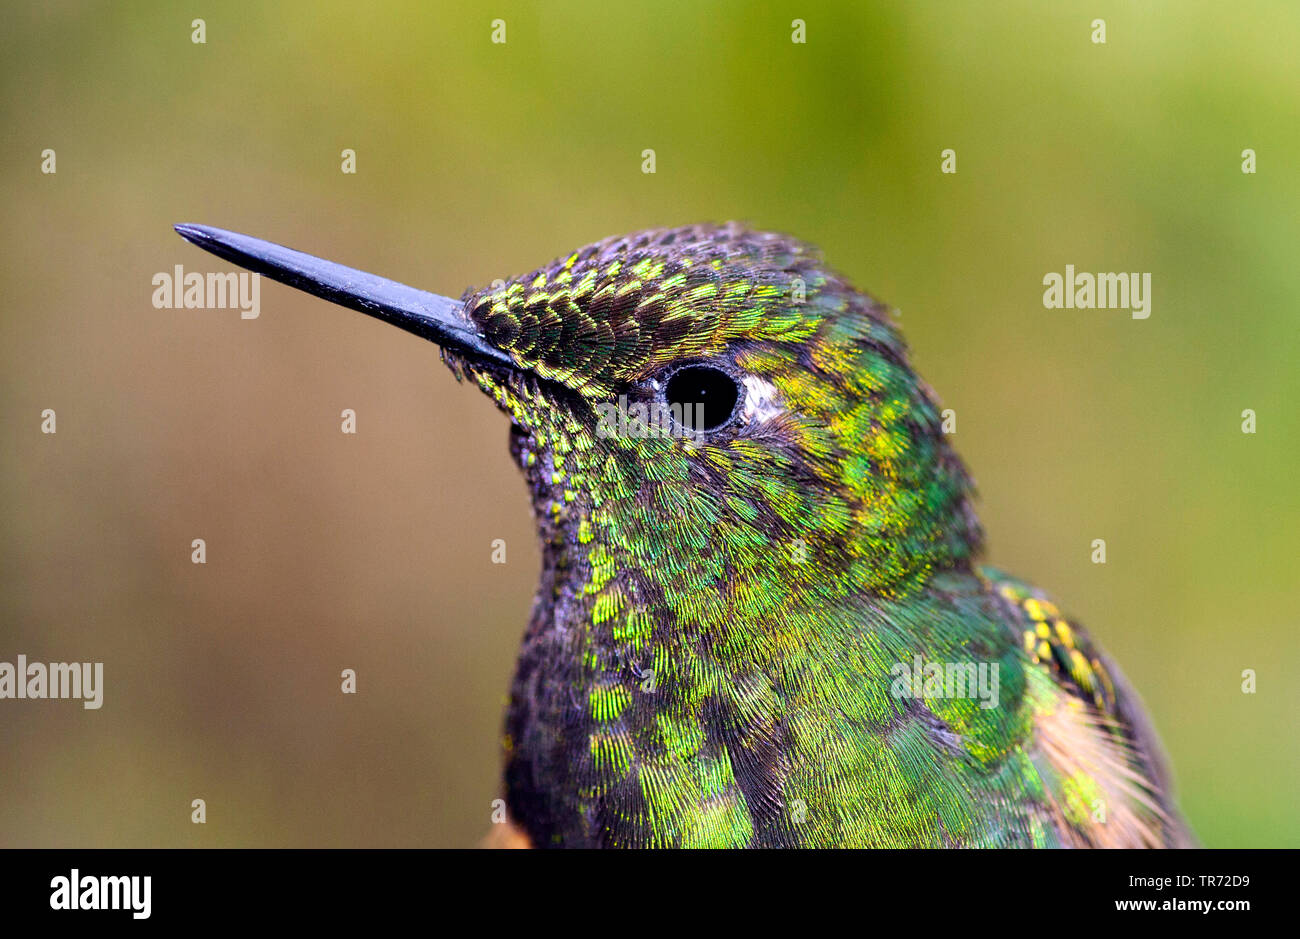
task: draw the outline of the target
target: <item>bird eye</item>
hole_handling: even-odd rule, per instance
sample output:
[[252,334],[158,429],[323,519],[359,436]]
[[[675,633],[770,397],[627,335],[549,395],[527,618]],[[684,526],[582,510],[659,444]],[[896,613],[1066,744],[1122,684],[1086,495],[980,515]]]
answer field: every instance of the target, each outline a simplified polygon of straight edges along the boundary
[[680,412],[674,411],[674,417],[680,416],[680,421],[686,428],[699,431],[709,431],[717,429],[730,421],[735,411],[740,394],[740,389],[735,379],[723,369],[707,365],[693,365],[677,369],[669,378],[664,389],[665,401],[675,409],[680,407]]

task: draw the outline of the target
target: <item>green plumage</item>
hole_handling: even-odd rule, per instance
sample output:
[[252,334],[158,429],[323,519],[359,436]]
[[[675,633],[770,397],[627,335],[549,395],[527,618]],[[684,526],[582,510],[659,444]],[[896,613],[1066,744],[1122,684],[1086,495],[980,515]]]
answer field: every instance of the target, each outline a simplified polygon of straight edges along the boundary
[[[937,405],[908,363],[902,338],[884,308],[825,268],[815,251],[790,239],[727,225],[644,232],[591,245],[540,270],[463,298],[473,325],[516,364],[512,370],[447,351],[449,364],[492,396],[513,420],[512,449],[529,482],[543,548],[543,574],[521,653],[507,724],[507,800],[513,821],[539,846],[958,846],[1161,845],[1183,842],[1153,738],[1120,675],[1044,597],[1003,575],[972,566],[982,544],[968,477],[944,434]],[[742,401],[733,420],[701,437],[602,434],[601,404],[654,405],[675,368],[703,363],[733,379]],[[953,684],[912,684],[918,664],[952,677],[996,676],[996,695],[953,694]]]

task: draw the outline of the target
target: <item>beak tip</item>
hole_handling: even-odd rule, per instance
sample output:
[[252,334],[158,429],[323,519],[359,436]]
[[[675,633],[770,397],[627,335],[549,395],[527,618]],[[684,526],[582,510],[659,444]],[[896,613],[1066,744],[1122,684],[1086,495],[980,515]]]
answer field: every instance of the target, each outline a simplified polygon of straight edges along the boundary
[[177,223],[173,225],[174,230],[183,238],[188,241],[195,244],[199,244],[209,240],[205,226],[191,223]]

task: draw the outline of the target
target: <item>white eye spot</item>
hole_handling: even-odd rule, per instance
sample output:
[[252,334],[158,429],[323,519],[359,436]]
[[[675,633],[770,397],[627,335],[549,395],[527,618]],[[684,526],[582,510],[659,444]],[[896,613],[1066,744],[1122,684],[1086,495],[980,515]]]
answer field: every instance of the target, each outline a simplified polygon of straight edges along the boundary
[[747,375],[741,380],[745,391],[745,397],[741,409],[741,415],[746,421],[757,423],[766,421],[782,413],[784,409],[779,400],[779,391],[769,382],[757,376]]

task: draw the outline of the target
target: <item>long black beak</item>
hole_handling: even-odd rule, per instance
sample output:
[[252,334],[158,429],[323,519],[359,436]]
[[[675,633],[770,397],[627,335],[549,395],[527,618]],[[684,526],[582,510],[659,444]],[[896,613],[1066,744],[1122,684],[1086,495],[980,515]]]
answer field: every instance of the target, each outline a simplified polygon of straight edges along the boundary
[[204,225],[176,224],[174,229],[186,240],[222,258],[277,281],[379,319],[430,340],[447,349],[467,354],[478,360],[513,368],[518,367],[505,353],[488,343],[465,315],[460,301],[417,289],[256,238]]

